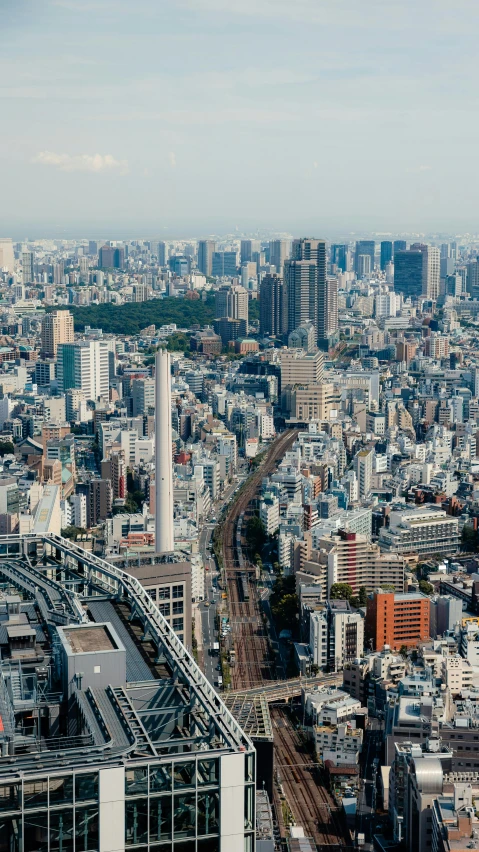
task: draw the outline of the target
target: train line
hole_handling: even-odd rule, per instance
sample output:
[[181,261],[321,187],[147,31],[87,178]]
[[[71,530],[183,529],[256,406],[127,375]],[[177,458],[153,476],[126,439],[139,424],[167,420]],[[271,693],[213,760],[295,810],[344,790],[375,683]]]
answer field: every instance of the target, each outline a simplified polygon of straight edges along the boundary
[[[302,826],[306,834],[321,852],[329,847],[334,846],[346,852],[352,849],[351,839],[340,810],[334,802],[326,788],[307,744],[292,727],[289,714],[285,708],[275,707],[272,711],[272,720],[274,733],[276,777],[293,816],[295,823]],[[286,829],[283,824],[283,836]],[[276,808],[281,814],[281,807]]]
[[235,663],[231,670],[232,690],[247,689],[259,685],[263,682],[275,679],[274,662],[272,658],[266,630],[263,623],[260,607],[258,602],[255,576],[256,568],[244,557],[242,545],[242,520],[261,485],[262,479],[273,471],[297,437],[298,430],[287,430],[279,436],[269,448],[265,458],[256,472],[250,476],[242,491],[227,514],[222,531],[222,551],[226,585],[227,585],[232,640],[235,652]]

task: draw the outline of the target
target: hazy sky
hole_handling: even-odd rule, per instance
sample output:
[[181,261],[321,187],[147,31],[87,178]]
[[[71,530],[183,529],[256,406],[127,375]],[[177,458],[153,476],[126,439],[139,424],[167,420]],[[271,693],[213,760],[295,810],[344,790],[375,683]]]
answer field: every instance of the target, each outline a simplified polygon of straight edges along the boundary
[[478,0],[213,0],[0,0],[1,27],[0,82],[0,235],[42,236],[76,228],[78,235],[115,235],[115,229],[130,229],[131,234],[197,235],[239,229],[269,228],[327,236],[337,228],[387,230],[442,228],[479,231],[478,106]]

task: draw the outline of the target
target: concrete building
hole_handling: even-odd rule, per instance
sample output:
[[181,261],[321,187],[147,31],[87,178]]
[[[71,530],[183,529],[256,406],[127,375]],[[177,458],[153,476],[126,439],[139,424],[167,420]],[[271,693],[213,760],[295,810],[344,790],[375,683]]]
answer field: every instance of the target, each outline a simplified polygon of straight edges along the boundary
[[13,244],[11,238],[0,238],[0,269],[5,269],[8,273],[13,273],[14,269],[14,257]]
[[65,392],[71,388],[82,390],[86,395],[87,399],[95,401],[101,397],[109,399],[109,348],[106,342],[99,340],[92,340],[73,343],[59,343],[57,351],[57,379],[60,392]]
[[314,353],[306,353],[302,350],[281,349],[280,353],[281,375],[281,383],[282,389],[288,386],[298,385],[303,386],[323,383],[323,357],[322,353],[318,351]]
[[402,647],[416,647],[419,642],[427,640],[430,635],[430,601],[428,597],[420,593],[414,593],[400,594],[379,589],[371,594],[368,601],[366,619],[366,641],[372,641],[372,650],[381,650],[387,645],[393,650],[398,650]]
[[156,354],[155,363],[156,400],[155,405],[155,547],[157,553],[168,553],[174,551],[173,518],[172,440],[171,403],[171,377],[170,354],[164,349],[160,348]]
[[359,492],[359,497],[364,500],[370,495],[371,489],[375,455],[374,448],[359,450],[354,459],[354,468],[358,482]]
[[277,274],[267,274],[262,277],[260,288],[260,333],[262,336],[266,335],[283,337],[287,331],[287,295],[286,286],[282,278]]
[[432,506],[421,508],[412,508],[405,506],[395,508],[389,513],[389,527],[380,529],[378,543],[383,552],[397,553],[403,556],[416,556],[420,559],[426,556],[438,554],[445,556],[456,553],[460,546],[460,538],[458,522],[457,518],[447,515],[444,510]]
[[200,240],[198,244],[198,269],[206,276],[210,277],[212,274],[212,268],[213,254],[216,248],[216,243],[212,240]]
[[290,252],[290,241],[283,239],[271,240],[269,244],[270,256],[270,265],[274,266],[277,275],[282,276],[285,262],[289,256]]
[[65,343],[73,343],[74,339],[74,326],[72,314],[67,310],[49,312],[42,318],[41,333],[41,349],[43,357],[55,357],[57,354],[58,345]]
[[[9,759],[0,765],[0,788],[3,792],[0,843],[9,852],[42,852],[77,849],[116,852],[132,847],[195,848],[196,852],[252,852],[255,844],[255,749],[161,614],[156,603],[137,579],[60,537],[47,534],[29,537],[27,564],[20,536],[17,541],[16,581],[34,597],[26,606],[14,595],[0,603],[2,620],[0,680],[2,699],[2,744]],[[85,579],[85,604],[61,584],[34,569],[53,554]],[[35,630],[31,612],[41,611],[49,632]],[[11,557],[0,559],[1,577],[11,576]],[[94,596],[88,598],[86,584]]]

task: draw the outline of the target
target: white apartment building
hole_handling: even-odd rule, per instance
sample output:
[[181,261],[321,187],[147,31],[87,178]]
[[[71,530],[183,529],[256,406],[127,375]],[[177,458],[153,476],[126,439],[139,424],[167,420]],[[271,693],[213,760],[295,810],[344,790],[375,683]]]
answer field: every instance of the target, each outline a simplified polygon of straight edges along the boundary
[[317,725],[313,729],[314,745],[317,757],[323,764],[330,759],[334,765],[357,764],[363,745],[363,730],[355,727],[354,723],[342,723],[335,726],[325,725],[321,726]]
[[109,398],[109,348],[106,342],[94,340],[96,341],[82,341],[75,343],[59,343],[57,350],[57,376],[59,390],[64,393],[71,388],[79,389],[84,391],[87,399],[96,400],[100,397]]
[[395,553],[403,556],[414,555],[421,557],[437,554],[444,555],[453,554],[458,551],[460,544],[459,522],[458,518],[447,515],[445,511],[432,506],[421,508],[405,507],[393,510],[389,515],[390,523],[389,528],[381,528],[379,536],[379,546],[384,553]]

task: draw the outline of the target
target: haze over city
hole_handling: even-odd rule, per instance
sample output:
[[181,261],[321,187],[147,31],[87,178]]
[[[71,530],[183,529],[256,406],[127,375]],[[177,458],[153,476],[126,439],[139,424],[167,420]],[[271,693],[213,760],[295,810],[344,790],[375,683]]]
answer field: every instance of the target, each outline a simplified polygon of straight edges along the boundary
[[479,13],[474,2],[353,2],[247,0],[237,3],[214,0],[175,0],[171,2],[112,0],[2,0],[1,120],[0,153],[3,162],[1,228],[17,238],[91,234],[107,229],[118,236],[159,233],[170,238],[266,228],[274,232],[335,234],[354,231],[479,231],[476,203],[479,188],[475,157],[478,58],[476,36]]

